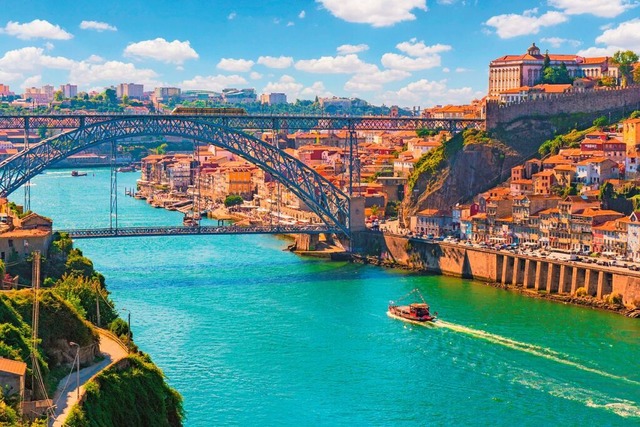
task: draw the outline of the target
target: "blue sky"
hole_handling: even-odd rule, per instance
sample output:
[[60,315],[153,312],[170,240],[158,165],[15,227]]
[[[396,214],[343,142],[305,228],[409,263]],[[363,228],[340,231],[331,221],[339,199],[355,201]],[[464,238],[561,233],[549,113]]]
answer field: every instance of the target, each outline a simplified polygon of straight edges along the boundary
[[531,42],[552,53],[576,53],[586,56],[602,56],[623,48],[640,52],[640,0],[541,0],[537,1],[471,0],[202,0],[106,1],[34,0],[4,1],[0,1],[0,83],[9,84],[18,94],[25,87],[68,83],[78,84],[80,90],[102,90],[103,86],[125,82],[145,83],[145,91],[159,85],[219,91],[225,87],[254,88],[259,92],[286,92],[290,100],[329,96],[359,97],[375,104],[428,107],[438,104],[463,103],[484,95],[487,89],[488,62],[502,55],[524,53]]

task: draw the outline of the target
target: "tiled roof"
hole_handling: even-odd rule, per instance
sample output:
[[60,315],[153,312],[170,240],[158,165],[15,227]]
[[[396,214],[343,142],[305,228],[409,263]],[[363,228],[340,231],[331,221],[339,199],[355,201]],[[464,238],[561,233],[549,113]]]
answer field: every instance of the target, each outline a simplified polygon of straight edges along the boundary
[[12,374],[21,376],[25,375],[27,366],[26,363],[9,359],[0,356],[0,372],[7,372]]

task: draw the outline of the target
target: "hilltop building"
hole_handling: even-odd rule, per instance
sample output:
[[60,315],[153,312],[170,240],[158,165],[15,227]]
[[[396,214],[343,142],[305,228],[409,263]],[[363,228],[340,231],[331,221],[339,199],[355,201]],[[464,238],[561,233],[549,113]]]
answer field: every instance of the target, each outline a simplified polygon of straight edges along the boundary
[[124,83],[120,83],[116,88],[116,94],[119,99],[126,95],[131,99],[136,99],[140,100],[143,99],[144,89],[144,84]]
[[67,99],[76,97],[78,93],[77,86],[78,85],[74,85],[67,83],[68,84],[61,85],[59,90],[62,92],[63,98]]
[[[490,62],[489,69],[489,96],[494,97],[505,91],[525,86],[532,87],[539,83],[542,77],[542,73],[545,57],[534,43],[527,50],[526,54],[516,55],[505,55]],[[570,77],[585,77],[596,79],[607,76],[618,78],[619,74],[616,66],[612,65],[610,58],[605,56],[588,58],[572,54],[548,54],[551,67],[558,67],[565,64]]]

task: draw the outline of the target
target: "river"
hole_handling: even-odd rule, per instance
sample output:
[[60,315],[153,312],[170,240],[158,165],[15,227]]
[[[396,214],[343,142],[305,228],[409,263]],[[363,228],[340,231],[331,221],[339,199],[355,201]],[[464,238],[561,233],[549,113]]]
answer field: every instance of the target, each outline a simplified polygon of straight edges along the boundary
[[[283,250],[287,242],[272,236],[191,236],[79,240],[76,244],[104,275],[117,306],[130,312],[135,342],[162,368],[170,384],[183,394],[188,426],[242,425],[636,425],[640,422],[640,321],[614,314],[526,297],[465,280],[345,263],[303,258]],[[86,177],[71,177],[69,170],[53,170],[32,180],[31,205],[36,212],[51,217],[56,228],[109,226],[109,169],[88,169]],[[119,225],[181,225],[181,214],[150,207],[145,202],[124,196],[124,188],[134,187],[139,173],[119,173]],[[443,320],[437,326],[414,326],[385,316],[388,301],[401,296],[418,287]],[[19,189],[11,198],[20,204],[23,192]]]

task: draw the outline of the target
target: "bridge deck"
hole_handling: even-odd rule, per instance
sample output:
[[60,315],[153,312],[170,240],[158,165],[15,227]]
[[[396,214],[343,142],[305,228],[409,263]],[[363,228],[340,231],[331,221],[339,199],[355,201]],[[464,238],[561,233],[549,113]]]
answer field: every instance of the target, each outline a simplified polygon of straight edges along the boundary
[[105,122],[116,119],[143,120],[147,119],[178,120],[183,119],[205,121],[212,124],[231,128],[250,130],[281,129],[304,130],[315,129],[340,130],[344,129],[353,130],[386,130],[443,129],[456,133],[469,127],[480,128],[484,127],[485,119],[449,118],[402,117],[368,116],[326,116],[284,115],[245,115],[241,116],[225,115],[200,115],[196,116],[156,114],[144,115],[112,114],[41,114],[32,115],[0,115],[0,129],[36,129],[43,127],[54,129],[73,129]]
[[255,234],[308,234],[341,233],[341,230],[333,229],[329,228],[324,225],[320,226],[313,225],[305,226],[296,225],[264,226],[239,226],[230,225],[226,226],[197,226],[193,227],[179,226],[135,227],[111,228],[83,229],[77,229],[57,230],[66,233],[73,239],[94,238],[125,237],[160,236],[203,235]]

